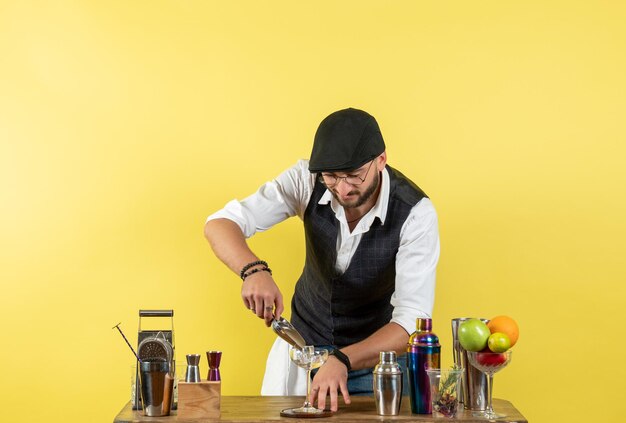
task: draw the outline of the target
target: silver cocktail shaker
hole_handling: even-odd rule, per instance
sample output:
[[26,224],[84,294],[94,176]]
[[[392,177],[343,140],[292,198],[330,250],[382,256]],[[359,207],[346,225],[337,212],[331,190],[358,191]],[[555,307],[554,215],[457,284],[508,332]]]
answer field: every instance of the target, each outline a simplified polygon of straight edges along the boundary
[[[488,387],[487,376],[469,363],[467,351],[462,348],[458,339],[458,328],[462,323],[471,318],[456,318],[452,320],[454,364],[464,369],[463,370],[460,399],[464,403],[464,408],[474,411],[484,411],[487,405],[488,391]],[[481,319],[484,323],[488,323],[488,319]]]
[[170,413],[173,397],[172,397],[174,377],[170,373],[174,373],[169,361],[143,361],[139,362],[140,374],[140,386],[143,410],[145,416],[155,417],[162,416],[168,416]]
[[391,351],[387,352],[380,352],[380,361],[373,370],[373,390],[378,414],[383,416],[388,415],[398,415],[400,410],[403,388],[402,371],[397,361],[395,352]]

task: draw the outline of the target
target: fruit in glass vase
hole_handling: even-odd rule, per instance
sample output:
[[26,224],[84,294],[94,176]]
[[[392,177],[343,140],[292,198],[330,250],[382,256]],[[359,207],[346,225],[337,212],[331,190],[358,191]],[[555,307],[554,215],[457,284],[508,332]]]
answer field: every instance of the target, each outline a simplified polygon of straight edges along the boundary
[[511,346],[511,342],[509,338],[506,334],[499,332],[495,332],[489,336],[487,344],[488,348],[491,352],[498,353],[502,353],[508,350]]
[[519,337],[519,329],[517,324],[515,320],[508,316],[503,315],[497,316],[490,320],[487,325],[491,333],[501,332],[507,335],[510,341],[510,347],[513,347],[516,343]]
[[458,331],[458,338],[461,345],[466,351],[475,351],[475,352],[483,350],[487,345],[488,339],[491,333],[487,325],[478,319],[470,319],[460,324]]
[[476,360],[480,365],[493,367],[494,366],[498,366],[506,362],[507,358],[506,359],[506,354],[502,353],[495,353],[488,351],[490,352],[478,352],[476,355]]

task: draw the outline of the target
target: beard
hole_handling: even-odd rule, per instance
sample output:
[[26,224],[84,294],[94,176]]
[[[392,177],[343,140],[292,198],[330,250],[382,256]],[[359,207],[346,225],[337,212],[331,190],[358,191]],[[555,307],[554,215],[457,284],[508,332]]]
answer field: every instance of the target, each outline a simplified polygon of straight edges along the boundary
[[363,193],[361,194],[359,190],[355,189],[347,193],[350,195],[358,195],[358,197],[352,201],[348,202],[341,200],[337,193],[333,190],[330,190],[332,195],[336,199],[339,204],[345,208],[357,208],[361,206],[367,202],[376,192],[379,186],[380,181],[379,172],[376,172],[374,179],[371,185],[367,187]]

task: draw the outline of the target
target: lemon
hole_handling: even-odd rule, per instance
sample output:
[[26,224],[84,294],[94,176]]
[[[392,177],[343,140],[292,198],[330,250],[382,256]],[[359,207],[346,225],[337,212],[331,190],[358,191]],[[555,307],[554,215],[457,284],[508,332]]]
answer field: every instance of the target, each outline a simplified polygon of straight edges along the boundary
[[495,332],[488,337],[487,344],[489,350],[495,353],[501,353],[507,351],[511,346],[511,342],[509,337],[505,333],[499,332]]

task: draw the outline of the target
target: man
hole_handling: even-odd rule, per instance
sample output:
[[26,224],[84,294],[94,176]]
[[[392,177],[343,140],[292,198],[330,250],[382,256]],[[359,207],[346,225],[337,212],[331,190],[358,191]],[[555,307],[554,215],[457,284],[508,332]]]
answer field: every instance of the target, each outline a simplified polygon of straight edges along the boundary
[[[340,392],[346,404],[350,403],[350,393],[372,393],[371,373],[381,351],[404,352],[417,317],[430,317],[434,300],[435,272],[439,254],[437,218],[433,205],[423,191],[398,171],[386,165],[385,145],[376,119],[363,111],[350,108],[333,113],[323,120],[316,133],[310,161],[302,160],[243,201],[233,200],[207,220],[205,234],[218,258],[243,279],[242,294],[243,303],[268,325],[283,312],[283,297],[272,277],[271,269],[248,248],[245,239],[297,214],[303,220],[306,240],[306,260],[303,272],[296,285],[292,301],[292,323],[309,345],[322,346],[331,350],[330,358],[319,369],[312,381],[312,398],[322,410],[326,405],[326,396],[330,395],[331,410],[337,411],[337,396]],[[301,373],[296,373],[289,361],[287,344],[279,338],[270,351],[262,393],[276,395],[303,394],[292,386],[302,383]]]

